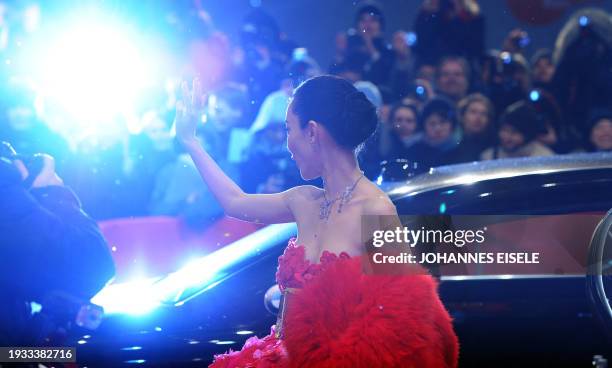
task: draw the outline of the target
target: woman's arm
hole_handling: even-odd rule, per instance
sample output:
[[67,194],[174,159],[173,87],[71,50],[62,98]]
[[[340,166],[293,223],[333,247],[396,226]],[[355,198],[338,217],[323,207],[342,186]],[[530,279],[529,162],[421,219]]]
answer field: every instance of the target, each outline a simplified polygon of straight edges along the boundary
[[232,179],[227,176],[196,139],[195,132],[199,118],[199,114],[204,103],[204,99],[199,81],[194,79],[192,92],[188,88],[185,82],[183,86],[183,100],[178,103],[175,122],[176,126],[177,137],[192,158],[201,176],[228,216],[248,221],[266,223],[282,223],[295,221],[294,216],[289,204],[293,195],[299,191],[299,187],[293,188],[283,192],[274,194],[246,194]]

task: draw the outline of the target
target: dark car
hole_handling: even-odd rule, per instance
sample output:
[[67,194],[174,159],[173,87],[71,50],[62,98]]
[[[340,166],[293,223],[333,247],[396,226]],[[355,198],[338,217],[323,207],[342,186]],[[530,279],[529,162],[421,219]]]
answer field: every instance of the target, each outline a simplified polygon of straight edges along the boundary
[[[112,285],[92,300],[105,306],[109,313],[98,330],[85,336],[77,335],[69,345],[77,346],[78,363],[90,367],[140,364],[150,366],[206,366],[216,354],[240,349],[247,338],[254,335],[261,337],[269,333],[275,318],[275,273],[278,259],[291,236],[296,234],[295,224],[282,224],[265,227],[162,278],[146,280],[139,283]],[[450,276],[441,273],[440,296],[453,317],[460,344],[460,367],[488,366],[555,367],[590,366],[594,356],[612,357],[612,341],[607,340],[605,322],[595,312],[588,292],[586,275],[567,269],[537,274],[516,274],[490,275],[485,272]],[[380,183],[396,205],[400,215],[438,216],[485,215],[513,216],[527,222],[547,216],[586,215],[588,219],[600,220],[612,206],[612,154],[577,154],[551,157],[500,160],[440,167],[406,181]],[[129,313],[112,313],[108,306],[121,301]],[[588,243],[583,249],[586,257]]]

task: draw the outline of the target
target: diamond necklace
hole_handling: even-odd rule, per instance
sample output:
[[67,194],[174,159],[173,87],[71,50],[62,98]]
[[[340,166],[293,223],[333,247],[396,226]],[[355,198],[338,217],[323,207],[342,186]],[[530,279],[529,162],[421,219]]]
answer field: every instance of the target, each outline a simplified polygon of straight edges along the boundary
[[337,213],[341,213],[343,206],[348,203],[352,196],[353,191],[358,183],[364,175],[364,171],[361,171],[361,174],[355,181],[352,185],[346,187],[344,192],[333,200],[328,200],[324,189],[324,199],[321,203],[320,208],[320,219],[327,221],[330,215],[332,206],[336,201],[340,199],[340,202],[338,208]]

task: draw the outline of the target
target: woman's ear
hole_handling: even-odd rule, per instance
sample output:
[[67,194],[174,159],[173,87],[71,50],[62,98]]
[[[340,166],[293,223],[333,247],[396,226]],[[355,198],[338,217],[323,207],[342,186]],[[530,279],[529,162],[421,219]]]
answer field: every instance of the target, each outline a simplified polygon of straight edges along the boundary
[[310,144],[314,144],[318,139],[319,130],[320,126],[319,125],[316,121],[312,120],[311,119],[308,123],[307,128],[307,136]]

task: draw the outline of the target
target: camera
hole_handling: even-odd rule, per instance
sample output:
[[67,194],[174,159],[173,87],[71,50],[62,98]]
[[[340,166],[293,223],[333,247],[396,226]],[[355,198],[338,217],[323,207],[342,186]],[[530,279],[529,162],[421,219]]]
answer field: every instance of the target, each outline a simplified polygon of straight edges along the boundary
[[21,155],[17,153],[10,143],[3,141],[0,144],[0,159],[3,159],[12,162],[16,160],[20,160],[24,165],[28,171],[28,176],[26,179],[27,183],[31,184],[37,176],[41,173],[44,166],[44,158],[42,154],[25,155]]

